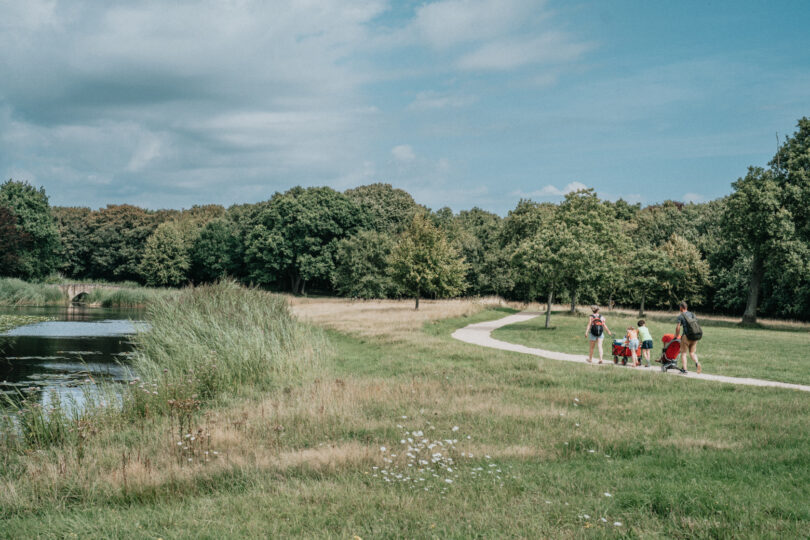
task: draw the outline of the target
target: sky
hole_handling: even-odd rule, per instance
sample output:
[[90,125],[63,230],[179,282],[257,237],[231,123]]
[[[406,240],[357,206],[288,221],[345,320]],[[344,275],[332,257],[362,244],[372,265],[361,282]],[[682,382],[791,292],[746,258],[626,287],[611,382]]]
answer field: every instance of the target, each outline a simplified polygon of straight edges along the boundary
[[44,187],[52,205],[97,207],[125,203],[151,208],[187,208],[196,204],[231,204],[263,201],[294,186],[328,186],[340,190],[381,181],[410,192],[418,202],[434,209],[447,206],[456,211],[477,207],[504,215],[521,200],[558,201],[571,190],[589,186],[605,199],[653,204],[668,199],[697,202],[723,197],[751,165],[766,166],[781,139],[795,131],[797,119],[810,114],[810,2],[803,0],[650,2],[642,0],[437,0],[433,1],[337,0],[255,1],[0,0],[0,175]]

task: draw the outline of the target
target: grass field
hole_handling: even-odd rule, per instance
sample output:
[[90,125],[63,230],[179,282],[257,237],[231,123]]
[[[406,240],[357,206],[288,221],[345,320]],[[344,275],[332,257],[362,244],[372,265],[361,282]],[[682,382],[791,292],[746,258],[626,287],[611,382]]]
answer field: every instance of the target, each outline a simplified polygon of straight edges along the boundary
[[[98,420],[96,431],[83,442],[82,458],[74,444],[0,456],[0,536],[12,538],[116,537],[121,538],[328,537],[339,538],[589,538],[636,537],[717,538],[805,537],[810,534],[810,398],[801,392],[696,382],[675,377],[639,377],[630,370],[605,370],[476,347],[451,340],[450,332],[469,323],[503,317],[508,308],[459,302],[426,302],[417,314],[409,302],[304,301],[292,307],[300,318],[327,326],[331,353],[314,367],[317,376],[249,397],[213,400],[193,416],[220,457],[188,465],[178,456],[169,418],[156,414],[127,422]],[[733,339],[741,353],[747,344]]]
[[[772,325],[755,328],[743,328],[733,322],[708,318],[699,318],[705,334],[698,346],[698,353],[704,372],[731,376],[759,378],[801,384],[810,384],[810,332],[805,325]],[[496,330],[492,335],[496,339],[559,352],[588,354],[589,345],[584,332],[588,319],[583,314],[573,315],[564,311],[552,313],[551,329],[544,329],[544,316]],[[653,336],[655,345],[650,358],[654,359],[661,354],[662,346],[659,338],[666,333],[673,333],[676,326],[675,313],[667,315],[658,315],[646,318],[647,324]],[[635,326],[639,318],[626,314],[607,312],[606,319],[609,327],[617,337],[623,337],[627,327],[631,325]],[[610,336],[606,336],[603,344],[606,361],[612,361]],[[695,370],[694,364],[689,360],[689,370]]]

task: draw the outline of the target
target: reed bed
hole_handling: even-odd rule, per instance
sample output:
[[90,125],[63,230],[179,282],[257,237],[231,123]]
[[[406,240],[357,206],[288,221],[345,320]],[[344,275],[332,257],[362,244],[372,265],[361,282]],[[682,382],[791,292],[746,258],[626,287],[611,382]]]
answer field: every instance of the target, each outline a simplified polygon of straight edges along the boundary
[[31,283],[15,278],[0,278],[0,305],[55,305],[64,304],[66,300],[65,296],[61,290],[57,287],[52,285],[36,283]]
[[229,281],[218,284],[185,289],[176,297],[160,297],[149,304],[147,316],[152,329],[137,336],[137,352],[133,367],[147,382],[159,383],[158,396],[173,390],[177,395],[168,399],[191,397],[179,392],[180,388],[193,389],[192,394],[201,399],[251,394],[299,382],[317,371],[328,348],[326,339],[322,332],[299,322],[292,317],[285,298],[255,289],[249,289]]

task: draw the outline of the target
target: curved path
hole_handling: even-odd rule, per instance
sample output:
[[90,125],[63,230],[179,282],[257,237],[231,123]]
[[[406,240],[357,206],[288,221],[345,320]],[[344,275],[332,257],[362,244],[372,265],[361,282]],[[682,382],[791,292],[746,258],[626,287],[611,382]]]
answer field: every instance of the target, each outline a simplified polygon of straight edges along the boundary
[[[528,347],[523,345],[509,343],[492,338],[491,333],[497,328],[529,320],[541,314],[526,311],[497,320],[471,324],[452,333],[452,338],[468,343],[498,349],[533,355],[549,359],[587,364],[587,356],[578,354],[569,354]],[[683,374],[672,370],[669,374],[687,378],[728,383],[733,384],[766,387],[777,387],[810,392],[810,386],[751,378],[744,378],[707,374],[703,373],[699,375],[694,372]],[[639,369],[638,372],[664,374],[660,369]],[[609,360],[604,366],[615,366]]]

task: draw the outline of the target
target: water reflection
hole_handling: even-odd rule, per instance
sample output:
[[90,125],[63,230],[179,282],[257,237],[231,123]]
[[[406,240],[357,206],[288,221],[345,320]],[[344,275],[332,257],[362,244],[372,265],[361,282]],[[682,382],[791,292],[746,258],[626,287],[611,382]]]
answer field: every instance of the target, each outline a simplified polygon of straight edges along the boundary
[[66,307],[24,308],[4,308],[3,312],[21,315],[45,315],[59,318],[57,320],[16,328],[0,336],[0,392],[13,402],[23,398],[37,400],[45,407],[55,398],[82,405],[88,390],[92,391],[97,382],[125,382],[132,376],[126,366],[134,348],[130,336],[145,325],[131,320],[142,318],[142,312],[135,310],[123,310],[70,306]]

